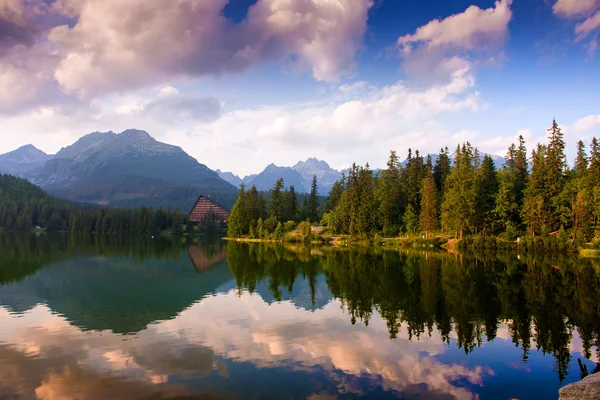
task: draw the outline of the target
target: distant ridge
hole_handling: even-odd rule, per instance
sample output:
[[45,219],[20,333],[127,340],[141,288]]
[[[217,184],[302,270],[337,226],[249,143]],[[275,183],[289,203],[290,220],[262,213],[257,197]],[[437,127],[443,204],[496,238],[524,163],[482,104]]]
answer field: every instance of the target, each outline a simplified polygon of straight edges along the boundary
[[30,145],[0,156],[0,169],[28,179],[56,196],[76,201],[82,201],[115,206],[131,206],[144,205],[156,207],[179,207],[186,210],[192,206],[200,194],[207,195],[229,207],[234,203],[237,191],[235,187],[219,177],[217,173],[184,152],[181,148],[160,142],[151,137],[145,130],[129,129],[119,134],[112,132],[93,132],[82,137],[74,143],[58,151],[56,155],[49,156]]

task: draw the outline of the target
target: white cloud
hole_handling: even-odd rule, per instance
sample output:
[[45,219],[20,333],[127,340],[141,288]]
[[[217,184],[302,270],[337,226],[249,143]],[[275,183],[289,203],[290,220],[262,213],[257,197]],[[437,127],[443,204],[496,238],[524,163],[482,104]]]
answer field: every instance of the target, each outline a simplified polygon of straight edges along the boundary
[[591,115],[577,120],[573,125],[574,130],[579,133],[584,133],[596,128],[596,127],[600,127],[600,114],[598,115]]
[[508,37],[508,25],[512,17],[511,5],[513,0],[498,0],[493,8],[483,9],[473,5],[466,9],[463,13],[452,15],[442,20],[436,19],[418,28],[414,33],[399,37],[397,43],[401,56],[405,61],[405,67],[410,73],[437,72],[441,74],[471,65],[471,55],[487,54],[495,56]]
[[179,146],[203,163],[214,169],[231,170],[239,174],[257,173],[271,162],[281,165],[289,165],[301,159],[315,156],[337,165],[355,161],[362,164],[369,162],[374,166],[384,165],[389,149],[397,149],[402,155],[409,147],[418,148],[423,152],[437,152],[441,145],[455,146],[450,127],[441,128],[445,117],[451,115],[472,114],[483,107],[471,70],[462,70],[454,73],[450,81],[423,89],[415,89],[401,82],[379,87],[363,83],[342,86],[324,98],[305,103],[292,103],[274,107],[256,107],[241,109],[232,109],[214,99],[190,96],[170,86],[96,98],[87,108],[79,108],[77,113],[63,107],[44,108],[53,112],[33,112],[0,120],[0,130],[24,132],[24,134],[9,137],[1,143],[0,153],[30,142],[46,151],[54,152],[88,132],[111,130],[117,132],[130,128],[144,129],[158,139]]

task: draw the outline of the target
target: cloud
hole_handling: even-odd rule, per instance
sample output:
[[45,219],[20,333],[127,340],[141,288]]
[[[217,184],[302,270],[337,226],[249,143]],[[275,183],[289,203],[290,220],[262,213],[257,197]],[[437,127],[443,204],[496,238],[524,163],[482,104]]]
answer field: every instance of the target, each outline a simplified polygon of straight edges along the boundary
[[587,132],[600,126],[600,114],[598,115],[592,115],[579,119],[573,124],[573,128],[576,132],[581,133]]
[[[237,24],[227,19],[222,12],[228,0],[205,1],[201,0],[164,1],[160,0],[57,0],[53,2],[38,0],[0,0],[0,77],[4,96],[11,97],[15,93],[24,93],[25,100],[8,105],[0,99],[0,112],[12,112],[45,103],[41,92],[53,92],[55,97],[61,99],[67,95],[88,100],[99,95],[149,87],[175,81],[185,82],[199,77],[238,73],[260,63],[291,61],[299,67],[310,69],[316,81],[336,81],[353,70],[355,54],[361,49],[371,0],[342,0],[334,1],[310,0],[299,2],[284,0],[259,0],[249,8],[245,20]],[[32,81],[23,77],[33,75]]]
[[223,109],[221,102],[217,99],[213,97],[205,97],[181,95],[178,90],[171,87],[167,87],[161,91],[160,96],[144,105],[143,110],[144,115],[154,118],[174,122],[197,121],[208,122],[216,120],[221,116]]
[[600,0],[557,0],[552,8],[555,15],[564,18],[574,18],[588,15],[594,12],[598,8],[600,8]]
[[442,20],[436,19],[416,29],[414,33],[399,37],[397,41],[397,46],[408,72],[415,74],[421,72],[444,74],[469,66],[472,62],[472,56],[483,54],[496,56],[499,50],[506,41],[508,34],[508,25],[512,17],[511,5],[513,0],[498,0],[493,8],[483,9],[473,5],[466,9],[463,13],[452,15]]
[[417,147],[424,151],[437,151],[441,145],[455,146],[448,128],[442,129],[446,117],[452,115],[471,115],[486,106],[475,88],[475,80],[470,70],[466,69],[454,73],[449,82],[421,89],[399,82],[385,86],[377,86],[366,83],[351,85],[341,85],[329,95],[304,103],[289,103],[278,106],[256,106],[233,110],[228,104],[209,97],[192,96],[168,86],[100,97],[91,102],[90,106],[71,109],[64,106],[47,107],[0,121],[0,130],[25,132],[21,135],[7,137],[2,144],[2,150],[7,151],[30,142],[46,151],[53,152],[71,143],[84,134],[93,131],[122,131],[129,128],[144,129],[159,140],[182,147],[191,155],[210,167],[246,174],[261,171],[270,162],[287,166],[291,159],[317,157],[326,159],[335,166],[354,161],[362,164],[384,162],[390,149],[396,149],[403,153],[410,147]]
[[366,27],[367,13],[372,4],[371,0],[310,1],[296,2],[285,0],[260,0],[248,10],[247,19],[238,25],[227,20],[222,12],[227,0],[212,1],[186,0],[175,2],[156,0],[133,0],[125,2],[117,0],[82,0],[78,2],[64,0],[53,4],[54,11],[77,16],[74,24],[54,27],[47,36],[61,56],[53,76],[66,92],[85,96],[107,92],[138,88],[172,79],[182,79],[239,72],[261,62],[278,61],[294,55],[300,64],[310,67],[316,80],[334,81],[353,69],[355,53],[359,50]]
[[575,28],[575,32],[577,36],[577,41],[581,40],[585,38],[594,31],[600,27],[600,11],[598,11],[592,16],[591,16],[582,22],[577,24]]
[[[560,18],[574,20],[578,21],[575,27],[576,41],[580,41],[586,38],[600,27],[600,0],[557,0],[553,7],[554,14]],[[585,47],[589,56],[592,57],[595,53],[597,46],[597,39],[595,36]]]
[[0,0],[0,57],[9,49],[19,45],[31,46],[35,41],[36,36],[41,32],[38,24],[32,16],[33,12],[36,8],[28,10],[25,4],[20,0]]
[[[0,315],[5,323],[0,336],[2,342],[10,344],[11,352],[1,352],[0,377],[10,377],[1,386],[27,397],[54,398],[78,395],[93,398],[130,398],[137,389],[140,395],[176,394],[199,395],[188,391],[196,389],[184,379],[177,379],[179,386],[169,382],[168,377],[200,377],[216,372],[222,360],[255,366],[258,374],[268,368],[286,368],[287,372],[303,371],[321,376],[326,389],[332,388],[344,393],[360,395],[365,381],[405,396],[466,399],[478,398],[463,384],[482,385],[484,377],[492,371],[482,366],[468,366],[440,361],[437,357],[448,350],[438,331],[425,335],[418,341],[409,340],[406,323],[402,325],[397,339],[390,341],[387,323],[375,312],[368,327],[362,324],[351,325],[347,313],[340,311],[341,302],[332,301],[322,309],[311,312],[297,308],[290,302],[268,304],[259,296],[245,293],[239,298],[236,290],[205,298],[179,313],[174,319],[154,323],[126,340],[110,331],[81,331],[42,304],[22,315],[12,315],[0,306]],[[232,380],[236,379],[237,368],[231,368]],[[217,389],[213,395],[229,396]],[[113,385],[105,384],[112,379]]]

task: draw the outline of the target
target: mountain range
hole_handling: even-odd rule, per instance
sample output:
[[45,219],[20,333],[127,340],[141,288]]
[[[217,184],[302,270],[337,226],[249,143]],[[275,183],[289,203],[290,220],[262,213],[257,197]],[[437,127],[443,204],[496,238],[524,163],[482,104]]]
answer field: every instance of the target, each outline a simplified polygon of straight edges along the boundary
[[311,189],[313,177],[317,177],[318,188],[320,195],[327,195],[335,182],[341,178],[341,172],[332,168],[324,161],[319,160],[315,158],[310,158],[305,161],[300,161],[292,167],[277,166],[273,164],[268,165],[261,173],[249,175],[243,178],[230,172],[224,172],[220,170],[216,170],[220,177],[235,186],[239,186],[243,183],[246,187],[256,186],[259,191],[268,191],[273,187],[277,179],[283,178],[286,187],[293,186],[298,193],[309,193]]
[[[311,157],[292,166],[278,166],[271,164],[258,174],[240,177],[231,172],[213,171],[189,155],[179,147],[159,142],[142,130],[130,129],[118,134],[111,132],[95,132],[85,135],[71,145],[63,148],[53,155],[47,154],[30,144],[0,156],[0,172],[26,178],[56,196],[79,202],[87,202],[118,207],[128,207],[142,205],[156,207],[178,207],[186,211],[190,209],[200,194],[207,196],[227,207],[231,207],[236,200],[238,187],[243,183],[247,188],[255,185],[259,191],[269,191],[279,178],[283,178],[286,188],[293,185],[298,193],[310,193],[313,176],[317,177],[319,195],[327,195],[336,181],[349,170],[339,171],[330,167],[326,162]],[[498,169],[505,163],[502,157],[492,156]],[[437,154],[431,154],[433,161],[437,158]]]
[[[261,173],[249,175],[243,178],[231,172],[224,172],[220,170],[216,170],[220,177],[226,181],[237,187],[243,183],[247,188],[255,185],[259,191],[268,191],[273,187],[277,179],[283,178],[286,187],[293,185],[298,193],[310,193],[313,176],[317,177],[319,194],[323,195],[327,195],[330,191],[334,183],[342,177],[342,174],[348,175],[349,169],[339,170],[333,169],[324,161],[319,160],[315,158],[310,158],[305,161],[301,161],[290,167],[277,166],[273,164],[268,165]],[[495,155],[490,155],[494,161],[497,168],[501,168],[505,162],[505,158]],[[433,164],[438,156],[437,154],[431,154]],[[400,164],[404,167],[407,163],[407,159]],[[380,169],[373,169],[374,174],[380,172]],[[480,154],[480,161],[483,160],[484,154]]]
[[12,152],[0,156],[0,172],[23,177],[38,185],[53,195],[71,200],[126,207],[141,205],[157,207],[179,207],[187,211],[201,193],[229,207],[235,202],[237,188],[220,178],[218,174],[196,160],[178,147],[159,142],[144,131],[131,129],[118,134],[111,132],[94,132],[84,136],[70,146],[63,148],[54,155],[48,155],[31,145],[24,146]]

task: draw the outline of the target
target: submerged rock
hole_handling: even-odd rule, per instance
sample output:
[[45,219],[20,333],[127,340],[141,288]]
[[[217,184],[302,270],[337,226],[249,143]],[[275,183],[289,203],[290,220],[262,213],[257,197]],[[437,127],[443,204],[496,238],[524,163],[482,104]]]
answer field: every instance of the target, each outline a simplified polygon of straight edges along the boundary
[[578,382],[570,384],[560,389],[559,394],[559,400],[577,400],[596,399],[600,399],[600,373],[596,373],[588,376]]

